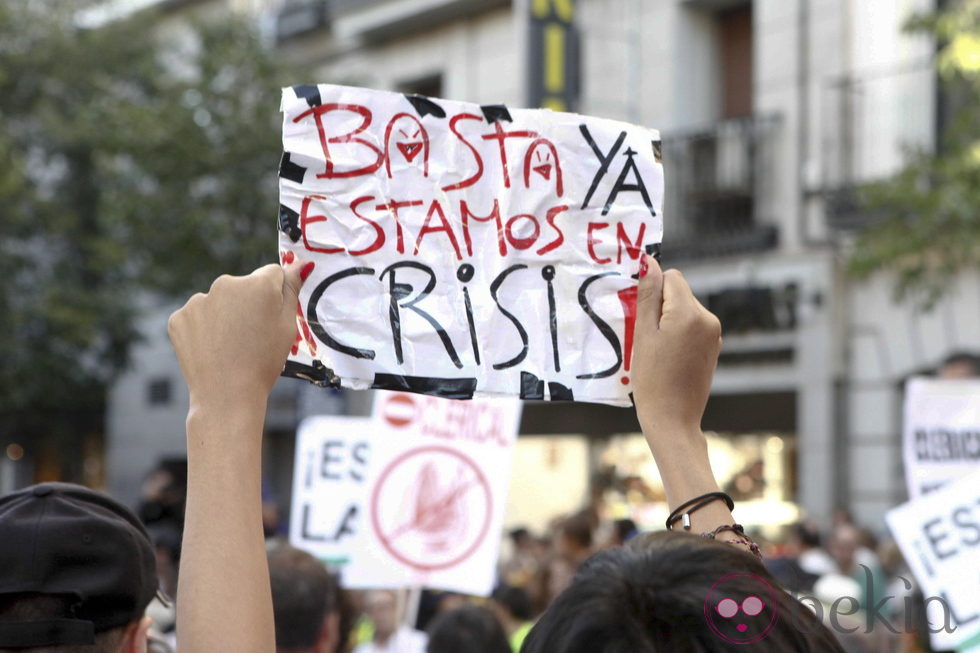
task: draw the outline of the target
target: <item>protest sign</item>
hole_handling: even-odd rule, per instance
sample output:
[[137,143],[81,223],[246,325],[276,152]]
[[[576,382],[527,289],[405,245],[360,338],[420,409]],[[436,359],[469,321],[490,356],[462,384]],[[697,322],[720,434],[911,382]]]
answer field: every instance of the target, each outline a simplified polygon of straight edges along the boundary
[[980,470],[980,380],[956,379],[943,379],[916,377],[907,381],[904,414],[903,454],[909,495],[914,499],[974,471]]
[[304,549],[334,567],[342,567],[349,564],[354,545],[365,524],[364,496],[367,483],[367,464],[371,449],[371,438],[374,422],[369,418],[318,416],[305,419],[297,430],[289,540],[294,546]]
[[284,153],[280,165],[280,249],[315,264],[300,293],[297,317],[299,332],[284,373],[326,386],[402,390],[455,398],[514,396],[526,399],[581,400],[629,406],[630,366],[637,277],[642,251],[657,253],[662,235],[663,176],[658,132],[619,122],[544,110],[513,109],[330,85],[284,88],[282,97]]
[[980,632],[980,471],[887,512],[886,521],[907,562],[922,588],[926,601],[926,610],[933,647],[937,649],[951,649]]
[[372,450],[365,491],[366,518],[355,543],[351,563],[343,571],[344,586],[351,588],[423,586],[486,596],[493,589],[513,451],[520,420],[520,402],[513,399],[476,400],[471,402],[452,401],[430,396],[385,391],[376,397],[374,415],[374,436],[380,444]]

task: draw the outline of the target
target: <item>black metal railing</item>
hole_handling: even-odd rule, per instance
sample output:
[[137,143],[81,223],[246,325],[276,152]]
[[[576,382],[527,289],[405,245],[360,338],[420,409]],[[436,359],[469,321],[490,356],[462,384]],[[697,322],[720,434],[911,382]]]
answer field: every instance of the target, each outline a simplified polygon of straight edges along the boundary
[[935,142],[937,129],[935,71],[934,63],[928,58],[917,62],[827,80],[820,88],[820,178],[817,190],[823,198],[826,222],[831,231],[854,231],[868,226],[883,217],[864,206],[861,189],[870,183],[888,178],[903,167],[910,151],[931,149]]
[[329,20],[328,0],[288,0],[278,11],[275,18],[276,40],[279,42],[308,33],[319,28],[326,26]]
[[780,122],[777,116],[767,115],[722,121],[709,128],[665,135],[663,141],[663,160],[666,179],[664,256],[671,260],[708,258],[770,249],[778,245],[778,231],[773,219],[771,183],[775,168],[774,138]]

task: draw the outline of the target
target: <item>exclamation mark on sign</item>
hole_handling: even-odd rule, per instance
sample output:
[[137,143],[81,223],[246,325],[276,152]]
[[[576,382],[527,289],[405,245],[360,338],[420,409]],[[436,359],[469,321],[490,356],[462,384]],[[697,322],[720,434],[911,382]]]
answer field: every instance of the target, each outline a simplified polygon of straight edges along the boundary
[[294,343],[291,349],[292,355],[297,355],[300,343],[305,342],[311,357],[315,358],[317,354],[317,346],[307,322],[303,317],[302,306],[298,299],[297,304],[297,321],[299,325]]
[[[631,365],[637,299],[638,293],[638,286],[635,285],[624,289],[617,292],[618,296],[623,308],[625,325],[624,344],[624,371],[629,372]],[[629,376],[624,375],[621,379],[622,385],[627,385],[631,382]]]

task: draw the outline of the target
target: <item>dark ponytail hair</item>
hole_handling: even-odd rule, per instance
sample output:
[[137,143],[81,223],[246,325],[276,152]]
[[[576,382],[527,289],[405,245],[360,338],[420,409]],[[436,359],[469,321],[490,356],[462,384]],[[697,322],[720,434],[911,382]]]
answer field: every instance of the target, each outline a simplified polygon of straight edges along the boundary
[[718,619],[710,612],[718,607],[713,597],[720,581],[724,583],[724,595],[740,606],[748,598],[763,593],[767,611],[760,617],[767,620],[751,645],[753,652],[844,653],[833,634],[817,620],[809,608],[784,591],[756,557],[739,547],[682,532],[661,532],[634,537],[627,546],[596,553],[581,567],[570,587],[555,599],[526,638],[520,653],[639,653],[745,651],[744,642],[738,643],[737,619]]

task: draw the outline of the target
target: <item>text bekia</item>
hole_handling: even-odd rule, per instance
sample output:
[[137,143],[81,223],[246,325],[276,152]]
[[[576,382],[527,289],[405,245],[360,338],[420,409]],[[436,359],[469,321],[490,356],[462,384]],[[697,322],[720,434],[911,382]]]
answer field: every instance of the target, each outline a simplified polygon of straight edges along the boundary
[[663,177],[657,132],[617,122],[540,110],[511,109],[321,84],[283,89],[283,159],[280,166],[280,246],[316,264],[301,293],[297,317],[300,330],[285,373],[326,384],[404,390],[457,398],[502,395],[539,399],[572,399],[629,405],[629,367],[638,270],[642,252],[657,252],[662,234]]

